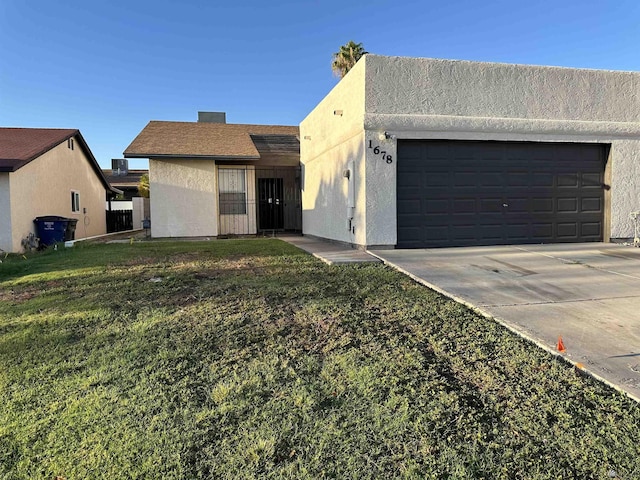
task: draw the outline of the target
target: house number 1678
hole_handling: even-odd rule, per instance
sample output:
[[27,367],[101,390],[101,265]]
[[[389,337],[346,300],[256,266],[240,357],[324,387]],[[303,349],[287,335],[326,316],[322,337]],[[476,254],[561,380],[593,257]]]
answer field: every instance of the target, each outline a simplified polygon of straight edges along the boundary
[[371,141],[370,139],[368,148],[373,150],[374,155],[379,155],[385,160],[387,164],[391,164],[393,162],[392,155],[388,154],[387,153],[386,151],[382,150],[381,149],[379,145],[374,146],[372,143],[372,139]]

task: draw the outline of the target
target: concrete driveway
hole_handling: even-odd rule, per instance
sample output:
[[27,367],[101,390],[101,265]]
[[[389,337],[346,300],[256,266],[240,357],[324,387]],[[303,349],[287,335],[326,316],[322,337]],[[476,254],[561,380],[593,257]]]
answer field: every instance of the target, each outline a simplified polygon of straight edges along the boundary
[[640,249],[616,244],[593,243],[583,244],[506,246],[409,250],[375,250],[371,253],[425,284],[455,299],[475,307],[486,315],[493,317],[544,347],[555,351],[558,337],[562,336],[568,360],[583,364],[586,370],[628,393],[640,402]]

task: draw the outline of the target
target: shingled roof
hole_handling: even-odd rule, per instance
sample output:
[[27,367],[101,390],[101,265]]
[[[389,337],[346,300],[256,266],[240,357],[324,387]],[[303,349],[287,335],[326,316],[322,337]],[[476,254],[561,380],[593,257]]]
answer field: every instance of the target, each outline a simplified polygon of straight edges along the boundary
[[260,154],[266,153],[277,154],[300,154],[300,144],[297,136],[276,134],[262,135],[251,134],[250,136],[256,148]]
[[88,159],[91,166],[107,190],[121,193],[120,191],[110,186],[103,174],[96,160],[78,129],[25,128],[14,128],[0,127],[0,172],[14,172],[70,138],[74,137],[77,141],[78,147],[82,149]]
[[66,140],[80,133],[75,129],[54,129],[32,128],[0,128],[0,171],[5,172],[12,172],[17,170],[34,159]]
[[[297,126],[256,125],[197,122],[182,122],[150,121],[124,152],[124,156],[130,158],[175,157],[193,157],[217,159],[237,159],[256,160],[260,158],[260,153],[299,153],[299,130]],[[279,137],[274,142],[287,146],[275,151],[267,146],[263,137]],[[252,140],[252,136],[261,137],[257,143]]]
[[110,184],[118,188],[137,187],[143,174],[148,174],[148,169],[131,169],[124,175],[119,175],[115,173],[112,169],[103,169],[102,171],[105,177]]

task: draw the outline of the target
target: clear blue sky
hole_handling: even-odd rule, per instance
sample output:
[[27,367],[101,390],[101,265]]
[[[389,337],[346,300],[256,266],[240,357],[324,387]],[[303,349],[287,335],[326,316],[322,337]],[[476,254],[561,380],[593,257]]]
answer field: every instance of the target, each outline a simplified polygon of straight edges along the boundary
[[[102,167],[110,167],[110,158],[118,158],[149,120],[196,121],[198,110],[226,111],[228,123],[298,124],[337,82],[330,69],[331,54],[349,40],[363,43],[368,52],[379,54],[640,71],[640,2],[636,0],[533,0],[365,1],[303,0],[294,1],[116,0],[103,1],[0,0],[0,126],[79,128]],[[144,167],[144,161],[133,161],[131,166]]]

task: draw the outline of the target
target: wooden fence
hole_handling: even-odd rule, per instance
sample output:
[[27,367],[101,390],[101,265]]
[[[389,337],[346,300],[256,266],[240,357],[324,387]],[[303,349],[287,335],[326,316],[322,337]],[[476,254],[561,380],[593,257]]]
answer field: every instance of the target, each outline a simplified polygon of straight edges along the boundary
[[106,211],[107,233],[117,232],[131,230],[133,229],[133,214],[132,210],[115,210],[111,211]]

